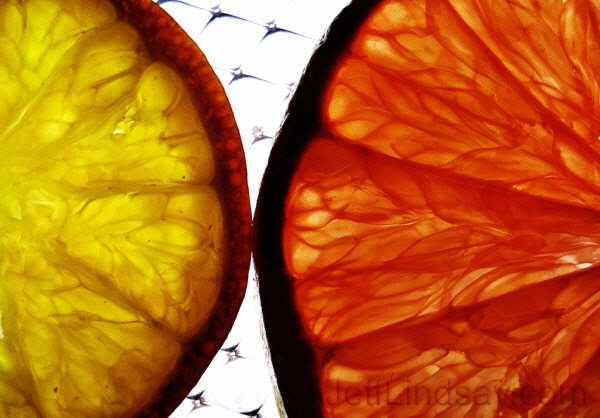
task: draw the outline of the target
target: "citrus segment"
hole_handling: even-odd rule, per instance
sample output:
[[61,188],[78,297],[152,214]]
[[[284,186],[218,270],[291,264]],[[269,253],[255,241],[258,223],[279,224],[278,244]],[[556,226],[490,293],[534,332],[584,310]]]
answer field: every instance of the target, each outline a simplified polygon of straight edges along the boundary
[[[308,147],[297,169],[289,193],[283,241],[287,265],[295,280],[297,303],[312,334],[327,344],[337,343],[394,323],[444,311],[449,308],[472,305],[554,277],[591,268],[598,258],[599,231],[595,231],[600,216],[594,211],[535,198],[493,185],[487,185],[465,178],[450,177],[445,171],[397,161],[387,156],[322,139],[313,141]],[[329,155],[336,155],[335,162],[329,163]]]
[[[353,3],[333,26],[328,39],[315,55],[293,101],[268,165],[257,211],[257,268],[264,281],[261,289],[276,372],[290,416],[302,416],[302,396],[310,400],[312,416],[361,417],[597,416],[599,394],[590,384],[598,379],[598,242],[599,176],[597,102],[598,7],[593,2],[579,1],[385,0]],[[276,350],[291,350],[307,368],[308,390],[294,383],[294,366]],[[290,308],[279,308],[279,292],[289,298]],[[281,240],[281,249],[269,250],[269,240]],[[281,215],[281,224],[269,226],[270,218]]]
[[[110,297],[99,295],[97,289],[88,290],[88,283],[98,280],[94,277],[82,277],[88,273],[71,264],[67,266],[38,265],[28,274],[5,273],[5,279],[10,295],[20,295],[15,300],[16,310],[15,315],[16,329],[4,336],[13,340],[17,366],[28,373],[18,377],[23,381],[25,376],[37,390],[26,389],[28,401],[34,405],[39,405],[38,416],[86,416],[130,414],[134,408],[146,401],[147,390],[155,390],[170,372],[181,349],[180,345],[134,310],[119,300],[117,295]],[[63,278],[55,288],[46,282],[52,275]]]
[[[598,146],[591,112],[594,94],[587,76],[575,68],[573,60],[562,52],[561,43],[567,42],[564,33],[554,33],[549,28],[544,14],[530,4],[477,9],[476,2],[409,2],[382,4],[377,16],[366,22],[336,72],[328,88],[325,117],[332,130],[341,137],[397,158],[444,168],[451,172],[485,180],[503,182],[506,186],[530,194],[593,208],[598,208],[597,180],[599,175],[596,165]],[[517,70],[499,50],[504,51],[526,68]],[[570,9],[573,2],[568,2],[562,15],[565,21],[572,21]],[[496,23],[469,28],[479,19]],[[547,11],[557,10],[550,1],[539,7]],[[491,36],[488,31],[496,26],[511,27],[506,31],[498,29]],[[531,49],[546,52],[534,60]],[[407,16],[399,20],[392,19],[400,11]],[[515,37],[524,34],[519,40],[506,39],[511,34]],[[585,46],[594,51],[593,43]],[[555,15],[554,25],[560,22]]]
[[[21,382],[0,392],[0,409],[4,416],[132,416],[147,408],[145,414],[164,414],[190,389],[187,385],[201,373],[225,335],[241,299],[248,261],[248,202],[241,146],[227,104],[212,72],[198,51],[153,2],[128,2],[126,10],[120,2],[27,0],[4,2],[0,7],[0,86],[0,145],[4,157],[0,169],[0,269],[3,279],[1,298],[1,382]],[[149,19],[136,24],[158,25],[170,35],[169,41],[146,40],[146,30],[129,24],[141,10]],[[188,62],[203,70],[192,73],[180,60],[168,64],[162,51],[170,42],[177,42]]]
[[[407,416],[534,416],[546,409],[556,408],[560,403],[584,410],[599,395],[596,388],[577,385],[577,376],[594,356],[599,346],[597,336],[599,304],[597,274],[585,274],[565,280],[535,285],[473,308],[459,309],[445,315],[435,315],[425,322],[387,328],[376,333],[362,336],[332,352],[323,370],[324,403],[332,416],[392,416],[400,411]],[[362,394],[349,404],[342,394],[362,389]],[[572,298],[576,292],[580,294],[576,302]],[[562,389],[563,400],[557,399]]]

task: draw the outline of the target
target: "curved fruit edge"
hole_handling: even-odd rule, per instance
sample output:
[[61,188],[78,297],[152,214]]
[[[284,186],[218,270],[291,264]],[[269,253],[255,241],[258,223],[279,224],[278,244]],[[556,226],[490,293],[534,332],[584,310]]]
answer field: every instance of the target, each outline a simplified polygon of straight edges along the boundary
[[292,278],[286,270],[282,247],[282,232],[287,191],[304,150],[314,135],[318,133],[321,125],[320,111],[322,96],[332,76],[336,63],[353,40],[357,30],[379,2],[375,0],[355,0],[335,18],[324,40],[315,51],[300,81],[288,108],[286,118],[275,141],[261,185],[254,218],[254,246],[253,256],[259,280],[259,288],[265,327],[275,374],[287,414],[291,418],[322,417],[322,401],[320,392],[317,360],[295,306],[292,285]]
[[196,383],[222,345],[232,327],[246,290],[250,258],[251,216],[244,151],[232,111],[223,88],[201,50],[179,25],[161,8],[150,0],[111,0],[120,16],[141,34],[152,58],[163,61],[175,69],[185,82],[212,144],[216,162],[215,186],[228,200],[221,199],[225,220],[225,241],[229,247],[224,264],[225,268],[223,286],[211,317],[198,334],[183,347],[183,354],[166,384],[157,391],[157,396],[149,402],[137,416],[144,417],[166,417],[179,405]]

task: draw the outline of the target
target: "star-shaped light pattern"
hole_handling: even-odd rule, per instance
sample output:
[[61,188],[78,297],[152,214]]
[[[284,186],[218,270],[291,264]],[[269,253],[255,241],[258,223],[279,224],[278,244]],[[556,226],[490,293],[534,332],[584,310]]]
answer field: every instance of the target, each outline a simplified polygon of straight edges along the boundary
[[[271,147],[298,81],[312,53],[333,19],[350,0],[254,0],[154,0],[177,20],[177,21],[200,46],[223,84],[236,118],[246,153],[252,208],[254,208],[261,180]],[[254,270],[251,268],[249,285],[246,298],[231,334],[194,390],[173,414],[173,418],[185,417],[236,418],[272,418],[281,416],[282,407],[275,392],[267,346],[262,327],[262,319]]]

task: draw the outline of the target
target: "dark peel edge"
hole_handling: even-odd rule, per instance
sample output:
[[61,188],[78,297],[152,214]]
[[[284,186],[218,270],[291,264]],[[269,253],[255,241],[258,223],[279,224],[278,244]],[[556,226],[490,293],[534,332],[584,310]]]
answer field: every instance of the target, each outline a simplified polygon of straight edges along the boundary
[[275,141],[262,182],[254,219],[254,249],[253,256],[258,276],[261,301],[265,327],[277,383],[289,418],[317,418],[323,416],[318,371],[317,357],[300,319],[293,296],[292,279],[286,269],[283,253],[282,238],[286,195],[297,166],[309,142],[319,131],[321,124],[320,112],[322,99],[337,63],[353,40],[357,31],[379,2],[375,0],[355,0],[336,17],[325,38],[315,51],[289,105],[286,118]]

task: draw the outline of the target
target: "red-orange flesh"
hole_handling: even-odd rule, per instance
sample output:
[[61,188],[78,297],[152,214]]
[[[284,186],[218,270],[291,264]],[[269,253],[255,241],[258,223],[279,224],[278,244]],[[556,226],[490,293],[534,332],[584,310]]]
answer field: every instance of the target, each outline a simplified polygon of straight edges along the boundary
[[284,258],[302,328],[314,352],[324,417],[600,417],[600,283],[598,270],[600,234],[600,87],[600,5],[585,0],[407,1],[389,0],[381,2],[363,25],[339,61],[321,98],[320,124],[299,163],[287,194],[283,232]]

